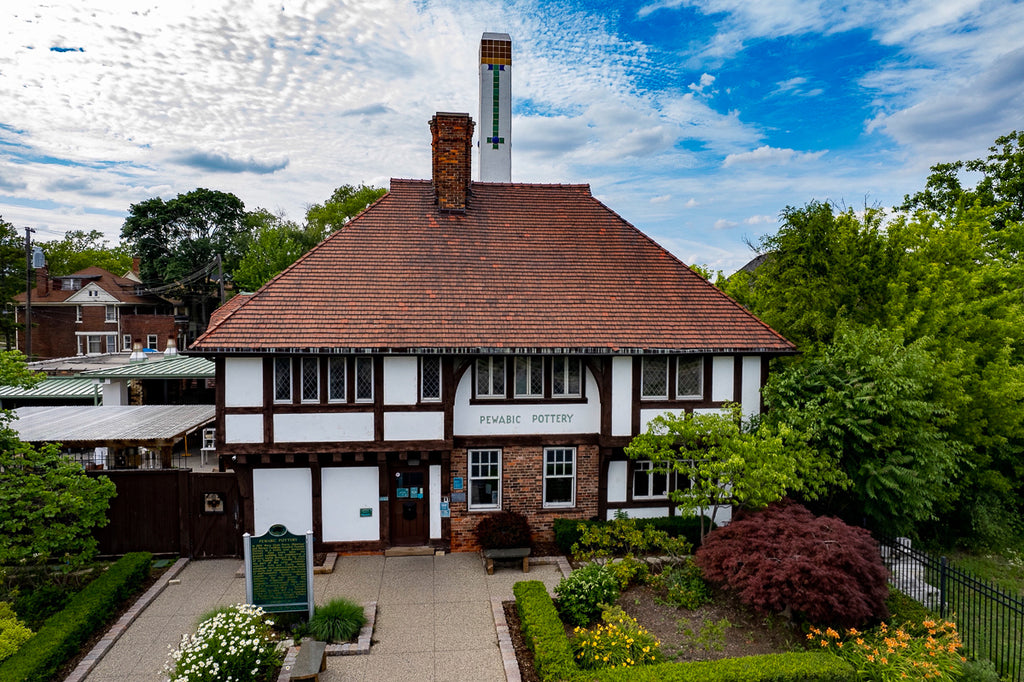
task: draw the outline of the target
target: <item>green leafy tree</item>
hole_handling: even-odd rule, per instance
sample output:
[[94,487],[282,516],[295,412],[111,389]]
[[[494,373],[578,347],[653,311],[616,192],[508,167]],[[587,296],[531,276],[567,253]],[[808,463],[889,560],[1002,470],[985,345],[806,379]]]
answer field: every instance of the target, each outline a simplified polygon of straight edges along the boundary
[[254,291],[286,268],[317,243],[309,234],[293,222],[288,221],[261,208],[247,215],[245,220],[253,225],[253,238],[245,254],[232,274],[233,282],[242,290]]
[[[947,213],[959,206],[977,205],[996,208],[992,223],[1000,229],[1008,222],[1024,222],[1024,132],[1013,131],[1007,135],[997,138],[985,158],[935,164],[932,168],[924,189],[912,195],[907,195],[898,209],[905,211],[923,210]],[[961,175],[964,171],[980,173],[982,177],[973,188],[962,186]]]
[[386,189],[363,185],[355,186],[346,184],[337,188],[323,204],[313,204],[306,209],[306,232],[317,240],[306,249],[311,247],[345,225],[348,221],[386,193]]
[[133,257],[125,245],[109,246],[102,232],[95,230],[87,232],[80,230],[66,231],[64,239],[38,242],[44,253],[49,273],[56,276],[69,275],[91,266],[100,267],[116,275],[121,275],[130,270]]
[[[744,509],[762,508],[790,494],[798,493],[813,500],[831,488],[846,485],[847,481],[829,457],[822,456],[807,447],[804,435],[783,422],[744,424],[738,406],[731,405],[724,414],[706,413],[664,414],[653,418],[645,432],[634,437],[624,451],[630,458],[652,460],[656,470],[676,473],[676,481],[689,483],[669,492],[669,497],[683,513],[690,515],[702,514],[710,508],[713,522],[719,505],[734,505]],[[701,537],[705,533],[702,519]]]
[[[68,571],[92,559],[97,552],[97,543],[92,534],[93,529],[107,525],[106,511],[116,488],[108,478],[90,478],[80,465],[61,455],[56,444],[47,444],[37,449],[19,440],[17,432],[9,426],[13,415],[7,411],[0,411],[0,510],[0,566],[21,563],[45,563],[52,559],[60,560]],[[29,387],[42,380],[43,374],[28,371],[20,351],[0,352],[0,384]]]
[[233,194],[200,188],[166,201],[158,197],[131,205],[122,229],[122,238],[141,259],[141,276],[146,283],[156,287],[167,296],[181,298],[189,304],[196,331],[205,326],[215,303],[218,286],[210,277],[214,272],[213,264],[217,256],[221,257],[224,272],[231,272],[237,267],[251,240],[251,224],[246,222],[243,202]]
[[19,235],[15,227],[0,216],[0,303],[3,307],[0,317],[0,332],[4,337],[6,349],[14,347],[15,332],[23,326],[15,322],[15,307],[14,296],[25,291],[27,286],[25,249],[23,236]]
[[940,360],[930,349],[930,339],[922,339],[905,346],[900,332],[840,323],[834,343],[811,352],[770,379],[765,391],[768,422],[779,426],[792,426],[808,435],[808,445],[838,463],[853,485],[854,495],[831,500],[832,509],[841,508],[850,518],[870,517],[875,525],[900,534],[910,532],[917,523],[934,518],[956,495],[950,483],[955,479],[965,446],[946,433],[954,418],[942,399],[944,375],[938,367]]

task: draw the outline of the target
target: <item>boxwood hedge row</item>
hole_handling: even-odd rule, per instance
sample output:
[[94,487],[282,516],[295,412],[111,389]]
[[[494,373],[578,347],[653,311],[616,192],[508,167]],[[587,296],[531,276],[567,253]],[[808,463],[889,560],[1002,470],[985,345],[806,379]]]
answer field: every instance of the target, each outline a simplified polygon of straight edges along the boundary
[[84,643],[114,615],[125,601],[136,593],[148,578],[152,561],[152,554],[142,552],[127,554],[73,597],[64,609],[50,617],[32,638],[27,641],[18,651],[0,665],[0,682],[38,682],[52,678],[63,664],[77,654]]
[[[642,527],[649,526],[666,532],[671,537],[681,537],[687,540],[695,548],[700,545],[700,517],[675,517],[665,517],[637,519],[637,523]],[[588,526],[612,524],[610,521],[569,519],[555,519],[553,523],[554,541],[565,555],[571,555],[572,545],[578,541],[580,536],[579,523]],[[705,533],[717,526],[705,516]]]
[[523,581],[513,586],[524,639],[534,652],[534,666],[539,677],[546,682],[765,682],[852,682],[857,678],[854,668],[844,661],[830,654],[821,652],[798,652],[752,656],[707,662],[671,663],[598,671],[583,671],[574,663],[571,646],[552,600],[543,583],[536,581]]

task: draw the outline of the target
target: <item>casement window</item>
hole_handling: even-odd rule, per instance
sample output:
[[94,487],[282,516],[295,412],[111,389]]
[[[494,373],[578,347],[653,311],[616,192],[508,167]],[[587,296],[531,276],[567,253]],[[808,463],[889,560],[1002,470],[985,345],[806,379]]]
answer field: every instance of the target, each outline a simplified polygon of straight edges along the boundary
[[147,334],[147,343],[146,347],[157,351],[158,345],[158,335],[154,334]]
[[703,380],[704,370],[702,358],[679,357],[677,361],[676,384],[676,399],[699,399],[703,397]]
[[76,314],[76,323],[81,323],[83,320],[82,306],[77,304],[75,308]]
[[468,451],[468,480],[469,494],[468,509],[473,510],[501,510],[501,449],[480,449]]
[[554,447],[544,448],[543,497],[543,504],[544,508],[555,507],[572,507],[575,503],[575,468],[576,448]]
[[317,357],[303,357],[301,360],[301,398],[302,402],[319,402],[320,398],[320,383],[319,360]]
[[634,462],[633,475],[633,499],[640,499],[666,498],[668,491],[668,475],[666,471],[657,472],[653,463],[647,459]]
[[132,351],[132,340],[131,335],[125,333],[122,337],[122,350],[127,351]]
[[488,356],[477,359],[475,367],[476,375],[476,397],[481,398],[505,398],[505,357]]
[[440,356],[425,356],[420,358],[420,400],[424,402],[435,402],[441,400],[441,360]]
[[274,402],[291,402],[292,396],[292,361],[290,357],[274,357]]
[[111,323],[116,323],[118,320],[118,310],[116,306],[112,305],[105,305],[105,322]]
[[515,397],[541,398],[544,394],[544,382],[543,359],[538,356],[516,356],[514,360],[515,379],[514,384],[514,391]]
[[642,399],[668,399],[668,371],[669,365],[668,358],[664,356],[656,356],[650,357],[644,356],[642,360],[641,395]]
[[582,361],[579,357],[557,356],[552,359],[552,397],[582,397]]
[[346,366],[346,357],[330,357],[328,364],[328,398],[329,402],[345,402],[347,397]]
[[355,400],[358,402],[372,402],[374,399],[374,361],[372,357],[357,357],[355,360]]

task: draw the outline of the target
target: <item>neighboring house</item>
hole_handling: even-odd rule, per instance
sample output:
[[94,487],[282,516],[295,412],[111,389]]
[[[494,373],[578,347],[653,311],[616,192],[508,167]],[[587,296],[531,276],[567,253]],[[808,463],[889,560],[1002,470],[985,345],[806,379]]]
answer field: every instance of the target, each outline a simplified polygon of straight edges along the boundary
[[629,461],[622,450],[658,413],[719,410],[726,401],[738,402],[746,415],[758,414],[770,357],[795,352],[793,346],[591,195],[589,186],[470,181],[473,122],[467,114],[437,114],[430,122],[433,138],[433,181],[392,179],[389,193],[253,295],[233,299],[187,352],[215,359],[217,370],[217,451],[238,474],[249,532],[264,533],[271,524],[284,523],[293,532],[313,531],[319,548],[378,550],[397,545],[428,545],[454,551],[475,549],[472,531],[483,516],[501,508],[524,512],[540,540],[551,540],[554,518],[608,518],[621,508],[634,517],[673,514],[667,495],[671,481],[650,471],[650,463]]
[[[145,293],[134,272],[119,277],[99,267],[91,267],[67,276],[49,276],[45,268],[37,269],[31,297],[32,319],[32,354],[34,359],[41,359],[122,352],[130,352],[134,341],[140,341],[146,349],[164,350],[169,339],[183,340],[182,323],[176,322],[172,304],[162,298]],[[24,323],[26,295],[22,293],[15,296],[18,323]],[[19,332],[16,347],[25,352],[25,333]]]

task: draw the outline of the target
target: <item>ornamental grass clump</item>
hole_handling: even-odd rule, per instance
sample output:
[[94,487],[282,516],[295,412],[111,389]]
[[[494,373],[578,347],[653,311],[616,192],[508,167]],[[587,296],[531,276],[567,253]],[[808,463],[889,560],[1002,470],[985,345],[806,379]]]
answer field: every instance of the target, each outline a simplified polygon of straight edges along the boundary
[[575,628],[573,642],[574,656],[579,667],[585,669],[630,667],[655,663],[661,661],[660,643],[656,638],[619,607],[614,606],[605,608],[602,613],[602,622],[592,629]]
[[318,640],[326,642],[345,642],[354,638],[367,621],[363,607],[349,600],[342,598],[333,600],[322,606],[316,608],[313,618],[309,621],[308,630],[311,635]]
[[183,636],[180,646],[171,653],[171,661],[166,668],[172,682],[262,682],[271,680],[282,659],[272,627],[273,621],[266,618],[262,608],[246,604],[239,604],[218,612],[200,623],[194,634]]
[[588,564],[575,570],[567,577],[562,579],[555,588],[556,598],[555,603],[558,611],[563,620],[572,625],[585,626],[594,621],[601,612],[602,604],[613,604],[619,595],[619,580],[611,569],[604,565],[596,564]]
[[863,633],[851,627],[842,634],[831,628],[823,630],[811,627],[807,637],[813,646],[819,646],[844,659],[856,668],[859,680],[875,682],[893,682],[906,679],[953,680],[960,679],[965,658],[961,653],[962,644],[955,623],[943,620],[925,620],[919,623],[906,623],[898,628],[883,623],[878,627]]

